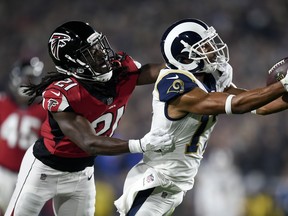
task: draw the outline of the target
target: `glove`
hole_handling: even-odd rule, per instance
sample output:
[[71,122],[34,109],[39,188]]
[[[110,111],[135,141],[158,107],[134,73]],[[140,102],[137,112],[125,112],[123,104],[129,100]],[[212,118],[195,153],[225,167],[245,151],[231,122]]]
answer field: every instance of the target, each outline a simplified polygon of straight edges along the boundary
[[283,86],[287,92],[288,90],[288,72],[287,70],[286,76],[282,79],[280,81]]
[[174,136],[168,134],[163,130],[159,129],[156,131],[157,130],[147,133],[142,139],[138,140],[130,140],[128,141],[130,153],[143,153],[147,151],[163,152],[164,153],[171,150],[174,145],[173,138],[174,140]]
[[228,63],[223,63],[218,65],[217,66],[217,71],[213,73],[213,75],[216,80],[216,85],[217,91],[223,92],[225,89],[225,88],[229,87],[232,83],[233,75],[233,70],[232,66]]

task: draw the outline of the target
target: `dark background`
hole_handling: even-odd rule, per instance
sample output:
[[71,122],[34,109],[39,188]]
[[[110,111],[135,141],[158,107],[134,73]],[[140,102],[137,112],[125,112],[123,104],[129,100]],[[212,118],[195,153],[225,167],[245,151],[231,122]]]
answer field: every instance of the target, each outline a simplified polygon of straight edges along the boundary
[[[78,20],[87,21],[99,31],[105,33],[111,45],[116,51],[123,50],[142,63],[162,61],[159,45],[161,36],[168,26],[179,19],[188,18],[198,18],[213,26],[229,46],[230,54],[230,62],[234,69],[234,82],[237,86],[249,89],[265,86],[267,70],[281,58],[288,56],[288,27],[287,23],[288,13],[288,0],[204,0],[200,1],[192,0],[167,0],[163,1],[147,0],[138,1],[126,0],[119,1],[111,0],[62,0],[33,0],[19,1],[13,0],[7,1],[1,0],[0,5],[0,52],[1,66],[0,79],[1,89],[4,89],[7,77],[14,62],[22,58],[36,55],[45,62],[45,71],[55,70],[48,56],[47,49],[48,38],[53,30],[62,23],[71,20]],[[211,207],[214,211],[213,216],[217,216],[217,211],[225,210],[220,216],[247,215],[261,216],[270,211],[267,215],[287,215],[288,209],[287,199],[288,195],[288,185],[287,110],[281,113],[263,117],[250,114],[229,116],[223,115],[219,117],[219,122],[213,134],[199,172],[199,180],[196,178],[195,188],[186,194],[185,200],[174,214],[183,216],[190,215],[209,216],[208,212]],[[140,155],[130,156],[126,155],[114,157],[98,157],[95,164],[98,199],[97,208],[97,216],[116,215],[112,200],[120,195],[125,176],[129,168],[140,159]],[[149,130],[151,121],[151,95],[153,86],[137,87],[115,136],[126,138],[140,138]],[[235,198],[235,206],[224,201],[231,195]],[[228,186],[235,178],[239,179],[235,186]],[[208,163],[211,158],[213,166],[220,166],[219,170]],[[223,175],[227,170],[233,170],[227,176]],[[201,183],[205,184],[205,180],[212,180],[202,187]],[[261,210],[250,211],[260,206]],[[220,151],[225,154],[214,154]],[[218,192],[212,189],[219,188]],[[270,210],[265,207],[270,205]],[[238,208],[242,209],[240,214]],[[227,151],[229,156],[227,160]]]

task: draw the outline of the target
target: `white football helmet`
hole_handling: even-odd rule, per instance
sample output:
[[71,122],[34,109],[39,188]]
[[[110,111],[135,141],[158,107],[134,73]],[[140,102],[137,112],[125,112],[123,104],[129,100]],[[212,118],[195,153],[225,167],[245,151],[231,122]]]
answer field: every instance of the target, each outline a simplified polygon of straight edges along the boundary
[[216,70],[218,65],[226,63],[229,61],[229,53],[227,45],[224,43],[213,27],[207,27],[209,26],[200,20],[190,18],[188,19],[181,20],[171,25],[165,32],[162,37],[160,46],[162,54],[166,62],[167,66],[173,69],[180,69],[187,70],[193,73],[197,73],[202,72],[211,73]]

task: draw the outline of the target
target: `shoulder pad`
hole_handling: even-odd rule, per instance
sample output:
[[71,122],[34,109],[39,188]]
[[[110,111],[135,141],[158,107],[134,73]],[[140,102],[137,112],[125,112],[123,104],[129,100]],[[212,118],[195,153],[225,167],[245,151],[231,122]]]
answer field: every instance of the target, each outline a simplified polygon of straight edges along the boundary
[[195,81],[196,81],[194,76],[190,73],[186,72],[183,72],[179,70],[165,70],[163,73],[163,69],[159,76],[162,76],[157,80],[156,87],[155,87],[159,93],[159,97],[160,101],[162,101],[166,102],[187,92],[198,86]]
[[56,89],[49,89],[45,91],[44,91],[42,95],[43,98],[42,105],[44,109],[53,112],[59,112],[64,111],[68,106],[69,108],[69,104],[66,97],[65,97],[63,93]]

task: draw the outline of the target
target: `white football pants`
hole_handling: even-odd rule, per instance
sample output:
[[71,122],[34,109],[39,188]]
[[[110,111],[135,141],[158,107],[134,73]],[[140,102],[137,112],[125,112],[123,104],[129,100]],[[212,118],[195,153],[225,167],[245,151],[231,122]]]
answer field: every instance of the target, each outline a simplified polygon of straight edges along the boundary
[[17,181],[16,188],[11,199],[8,207],[5,216],[37,216],[46,202],[53,197],[53,206],[55,214],[59,216],[94,216],[95,206],[95,198],[96,192],[94,178],[94,167],[88,167],[82,171],[76,172],[64,172],[56,170],[45,165],[40,161],[34,157],[33,152],[33,144],[27,151],[23,159]]

